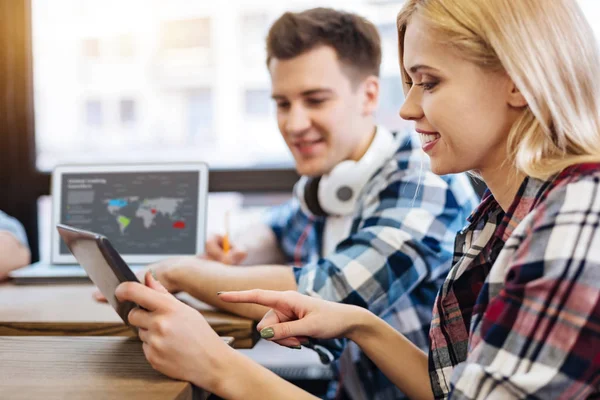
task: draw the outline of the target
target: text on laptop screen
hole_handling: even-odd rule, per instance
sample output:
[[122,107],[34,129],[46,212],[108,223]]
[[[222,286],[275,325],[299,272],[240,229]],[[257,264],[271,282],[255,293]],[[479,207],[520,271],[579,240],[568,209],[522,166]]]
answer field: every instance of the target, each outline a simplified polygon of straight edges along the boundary
[[[170,172],[66,173],[62,175],[61,188],[60,223],[105,235],[111,242],[118,252],[131,255],[172,254],[195,254],[198,228],[198,214],[199,172],[178,171]],[[71,254],[65,244],[61,241],[60,246],[60,255]]]

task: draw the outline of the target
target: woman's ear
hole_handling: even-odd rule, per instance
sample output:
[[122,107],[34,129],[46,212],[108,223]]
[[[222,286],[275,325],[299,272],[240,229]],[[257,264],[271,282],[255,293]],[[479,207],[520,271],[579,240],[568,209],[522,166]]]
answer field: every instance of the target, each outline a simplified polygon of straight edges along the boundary
[[517,87],[511,79],[509,84],[508,103],[511,107],[518,108],[522,108],[528,105],[527,101],[521,92]]

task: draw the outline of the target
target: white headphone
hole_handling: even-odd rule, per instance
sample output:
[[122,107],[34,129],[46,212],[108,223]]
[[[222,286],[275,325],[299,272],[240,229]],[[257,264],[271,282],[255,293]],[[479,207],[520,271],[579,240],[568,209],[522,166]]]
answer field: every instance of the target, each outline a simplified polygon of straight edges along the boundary
[[354,212],[356,203],[363,188],[377,170],[397,152],[398,145],[393,134],[383,127],[378,126],[372,142],[364,155],[359,161],[345,160],[336,165],[331,172],[323,176],[314,178],[302,176],[294,187],[294,194],[299,200],[302,209],[307,215],[324,216],[332,215],[341,216],[348,215]]

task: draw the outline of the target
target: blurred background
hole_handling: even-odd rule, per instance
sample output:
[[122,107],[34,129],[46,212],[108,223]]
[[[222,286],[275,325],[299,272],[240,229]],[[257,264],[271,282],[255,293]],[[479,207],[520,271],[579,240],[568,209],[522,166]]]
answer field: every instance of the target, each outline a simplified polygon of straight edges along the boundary
[[274,166],[291,166],[291,157],[277,129],[274,104],[270,97],[270,80],[265,64],[265,37],[272,22],[287,10],[300,10],[317,6],[331,6],[356,12],[368,18],[377,25],[383,40],[382,95],[378,116],[380,122],[395,130],[402,125],[398,110],[403,98],[397,60],[395,17],[401,1],[256,1],[234,0],[223,2],[177,0],[32,0],[32,13],[37,168],[49,170],[58,163],[146,161],[185,161],[204,160],[214,167],[246,167],[264,163]]
[[[322,6],[357,12],[375,23],[382,37],[383,49],[380,104],[377,113],[378,122],[395,131],[406,125],[398,116],[403,96],[398,64],[395,18],[402,0],[293,0],[230,0],[222,2],[199,0],[2,0],[0,8],[0,32],[4,40],[0,54],[6,61],[0,70],[0,183],[5,193],[0,198],[0,208],[24,221],[33,246],[35,257],[47,255],[50,223],[49,173],[56,164],[193,161],[205,161],[211,166],[209,215],[209,231],[220,231],[225,211],[260,207],[285,201],[296,178],[290,154],[277,129],[274,104],[270,97],[270,80],[265,64],[265,38],[270,24],[284,12]],[[600,0],[578,0],[596,32],[600,32]],[[245,224],[238,219],[237,227]]]

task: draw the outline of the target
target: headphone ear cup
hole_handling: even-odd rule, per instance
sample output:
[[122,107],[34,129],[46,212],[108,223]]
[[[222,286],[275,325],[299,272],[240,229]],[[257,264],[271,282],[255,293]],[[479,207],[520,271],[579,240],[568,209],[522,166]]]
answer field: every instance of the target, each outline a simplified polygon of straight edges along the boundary
[[308,178],[306,183],[304,187],[304,201],[308,209],[313,215],[325,217],[329,214],[321,207],[319,200],[319,184],[321,181],[321,177],[317,177],[313,178]]
[[336,165],[329,174],[322,177],[319,187],[319,203],[324,212],[330,215],[347,215],[353,212],[355,205],[355,200],[361,189],[361,176],[358,162],[350,160],[345,160]]

